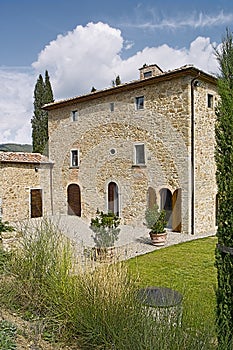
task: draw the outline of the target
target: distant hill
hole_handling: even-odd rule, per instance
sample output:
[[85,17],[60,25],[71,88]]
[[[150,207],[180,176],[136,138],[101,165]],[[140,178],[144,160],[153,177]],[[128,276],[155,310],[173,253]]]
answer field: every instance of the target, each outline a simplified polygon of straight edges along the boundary
[[29,153],[32,152],[32,145],[26,144],[20,144],[9,143],[5,144],[0,144],[0,151],[11,152],[25,152]]

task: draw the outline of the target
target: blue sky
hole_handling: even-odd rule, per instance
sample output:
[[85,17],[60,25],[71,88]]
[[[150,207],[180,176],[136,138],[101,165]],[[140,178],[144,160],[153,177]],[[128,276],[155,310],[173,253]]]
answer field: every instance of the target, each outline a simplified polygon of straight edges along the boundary
[[7,142],[31,143],[31,127],[30,122],[33,112],[33,91],[38,74],[42,74],[48,69],[56,100],[89,92],[93,86],[99,89],[109,86],[113,78],[119,74],[123,82],[138,78],[138,68],[145,63],[156,63],[164,70],[177,68],[185,64],[193,64],[199,68],[213,74],[217,72],[217,66],[212,47],[220,44],[227,27],[232,31],[233,15],[233,3],[229,1],[178,1],[142,1],[120,0],[116,1],[43,0],[0,0],[0,43],[1,47],[0,66],[0,143]]

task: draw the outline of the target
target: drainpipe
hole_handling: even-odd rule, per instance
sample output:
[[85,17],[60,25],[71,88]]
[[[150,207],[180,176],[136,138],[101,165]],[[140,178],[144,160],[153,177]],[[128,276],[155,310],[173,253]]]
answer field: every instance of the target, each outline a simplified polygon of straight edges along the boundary
[[53,164],[51,164],[50,167],[50,199],[51,211],[51,215],[55,214],[54,213],[53,206],[53,177],[52,179],[53,173]]
[[200,74],[198,74],[198,76],[197,76],[191,80],[191,234],[194,235],[195,231],[195,139],[194,141],[195,135],[195,111],[194,104],[195,100],[194,95],[194,87],[195,87],[199,86],[199,82],[197,79]]

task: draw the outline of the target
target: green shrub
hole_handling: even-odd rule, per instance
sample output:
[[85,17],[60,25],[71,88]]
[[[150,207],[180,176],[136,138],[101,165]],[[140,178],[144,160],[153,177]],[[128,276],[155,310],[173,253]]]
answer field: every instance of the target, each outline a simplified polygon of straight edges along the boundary
[[158,205],[156,203],[152,208],[148,207],[146,210],[145,214],[146,226],[154,233],[162,233],[165,231],[165,227],[167,223],[166,218],[166,214],[165,210],[161,210],[160,212]]
[[16,333],[16,328],[13,324],[3,320],[4,321],[0,321],[0,349],[3,350],[13,350],[17,348],[16,345],[15,341]]
[[115,213],[110,212],[106,214],[101,211],[97,210],[96,215],[96,217],[91,219],[91,222],[90,227],[95,234],[93,237],[96,247],[100,248],[105,247],[109,247],[114,246],[116,240],[118,240],[119,236],[120,228],[118,227],[120,223],[120,218],[114,214]]

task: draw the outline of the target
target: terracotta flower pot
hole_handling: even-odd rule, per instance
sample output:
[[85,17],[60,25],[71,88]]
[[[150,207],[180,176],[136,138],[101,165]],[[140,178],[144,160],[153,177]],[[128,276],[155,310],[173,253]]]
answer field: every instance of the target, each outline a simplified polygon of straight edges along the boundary
[[149,233],[150,235],[152,244],[156,246],[161,246],[165,245],[166,240],[167,236],[167,233],[166,232],[162,233],[155,233],[151,232]]
[[94,252],[94,259],[95,261],[104,262],[112,262],[114,258],[115,254],[115,248],[114,246],[112,247],[98,247],[93,248]]

